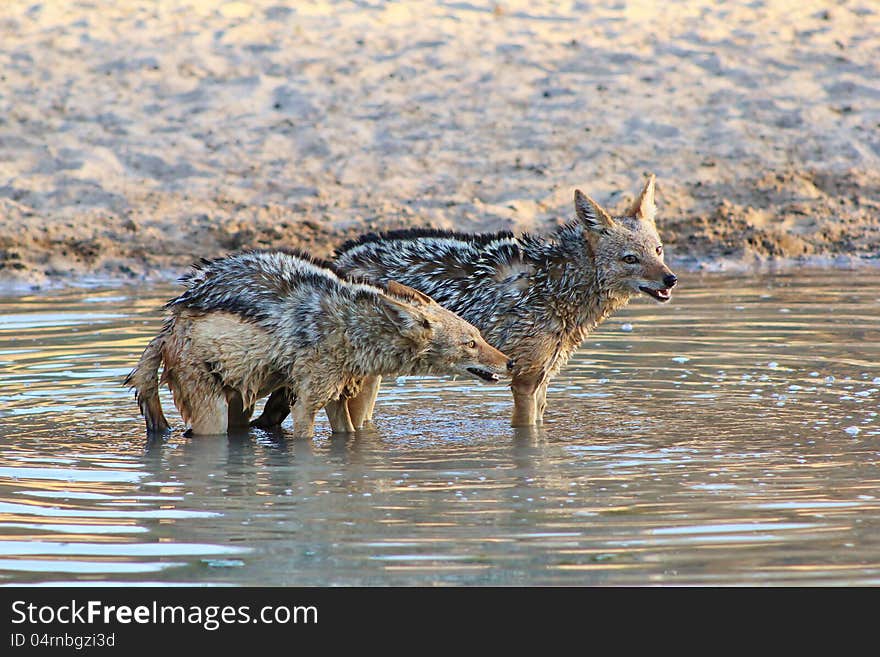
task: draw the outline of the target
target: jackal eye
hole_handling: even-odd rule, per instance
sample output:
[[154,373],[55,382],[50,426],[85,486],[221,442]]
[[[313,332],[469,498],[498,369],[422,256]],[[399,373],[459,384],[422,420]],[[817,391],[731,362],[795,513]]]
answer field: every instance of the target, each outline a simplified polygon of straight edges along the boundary
[[477,344],[476,340],[472,340],[467,343],[467,346],[472,349],[476,349],[477,345]]
[[663,246],[661,245],[656,247],[656,250],[655,250],[658,256],[662,254],[663,252]]
[[629,254],[631,255],[627,255],[623,256],[622,260],[627,264],[638,264],[639,262],[639,258],[634,255]]

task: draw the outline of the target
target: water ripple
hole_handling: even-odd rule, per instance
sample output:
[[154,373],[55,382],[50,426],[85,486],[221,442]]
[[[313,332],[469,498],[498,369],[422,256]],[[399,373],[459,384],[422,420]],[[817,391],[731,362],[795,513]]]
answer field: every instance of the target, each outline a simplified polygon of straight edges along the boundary
[[522,430],[509,428],[510,399],[506,387],[440,377],[405,377],[382,385],[374,428],[348,437],[332,436],[322,416],[313,442],[262,432],[219,440],[182,438],[180,419],[166,390],[160,396],[175,430],[166,440],[146,442],[135,402],[120,383],[162,321],[158,309],[174,289],[83,291],[0,300],[0,584],[111,584],[421,585],[880,584],[880,446],[880,342],[877,338],[880,274],[836,272],[762,278],[688,275],[673,303],[662,307],[638,300],[595,331],[551,386],[545,426]]

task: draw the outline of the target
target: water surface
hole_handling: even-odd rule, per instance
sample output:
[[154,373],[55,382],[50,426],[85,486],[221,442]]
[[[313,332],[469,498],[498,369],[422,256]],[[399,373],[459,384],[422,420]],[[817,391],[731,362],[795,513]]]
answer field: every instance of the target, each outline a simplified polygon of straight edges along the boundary
[[512,402],[505,387],[439,378],[408,378],[382,386],[375,429],[349,437],[332,436],[322,415],[313,442],[260,433],[221,439],[188,439],[167,390],[161,396],[175,431],[164,441],[147,444],[135,402],[120,383],[161,323],[160,304],[175,293],[175,287],[92,289],[0,299],[0,583],[315,585],[425,585],[880,584],[880,271],[819,271],[766,278],[688,274],[669,306],[638,300],[606,322],[591,336],[550,390],[546,425],[538,430],[514,430],[507,425]]

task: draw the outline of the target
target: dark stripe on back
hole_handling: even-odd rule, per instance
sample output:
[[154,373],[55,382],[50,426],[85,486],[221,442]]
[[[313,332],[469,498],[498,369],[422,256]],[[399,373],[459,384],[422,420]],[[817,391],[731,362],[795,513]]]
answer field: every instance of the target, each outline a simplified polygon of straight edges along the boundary
[[[202,259],[192,265],[190,272],[179,279],[187,288],[182,294],[166,303],[165,308],[184,307],[198,311],[221,310],[231,312],[243,317],[259,321],[270,320],[278,309],[278,304],[298,287],[310,287],[324,294],[331,294],[338,288],[345,288],[344,279],[333,264],[296,249],[256,249],[242,251],[214,259]],[[287,256],[330,271],[339,281],[307,270],[303,272],[275,270],[270,267],[259,267],[257,263],[274,264],[260,259],[261,255],[272,256]],[[359,298],[368,293],[359,291],[355,296]]]
[[349,240],[336,250],[336,258],[355,247],[373,243],[400,240],[411,241],[421,239],[452,239],[481,246],[497,240],[514,238],[514,234],[510,231],[501,231],[494,233],[482,233],[478,234],[457,232],[450,230],[427,228],[410,228],[376,233],[372,232],[363,235],[353,240]]
[[282,253],[305,261],[320,268],[328,269],[340,278],[344,276],[339,272],[334,262],[316,257],[300,249],[293,247],[279,247],[268,249],[247,249],[230,253],[211,259],[202,257],[199,261],[192,264],[189,272],[180,277],[178,281],[184,284],[199,272],[218,262],[239,256]]

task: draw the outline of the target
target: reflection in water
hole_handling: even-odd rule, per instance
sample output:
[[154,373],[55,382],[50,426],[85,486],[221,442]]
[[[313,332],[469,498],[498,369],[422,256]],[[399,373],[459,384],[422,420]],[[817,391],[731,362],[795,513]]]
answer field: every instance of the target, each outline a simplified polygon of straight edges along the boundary
[[70,582],[290,584],[848,584],[880,584],[880,408],[879,334],[880,272],[835,272],[751,280],[721,276],[691,277],[670,307],[637,302],[598,329],[552,386],[546,426],[515,430],[506,425],[511,403],[505,387],[435,378],[401,379],[382,388],[376,428],[350,436],[330,436],[327,422],[319,422],[314,442],[258,431],[225,439],[186,439],[168,394],[161,395],[176,432],[165,439],[147,443],[135,402],[120,383],[162,321],[158,309],[173,289],[89,291],[0,300],[0,582]]

